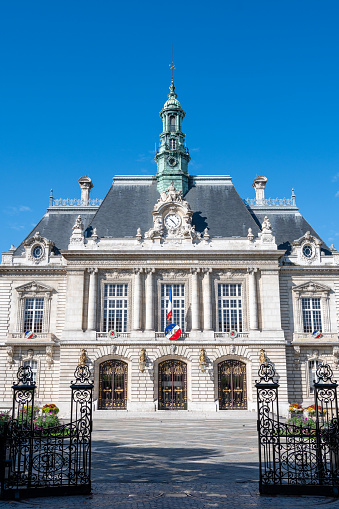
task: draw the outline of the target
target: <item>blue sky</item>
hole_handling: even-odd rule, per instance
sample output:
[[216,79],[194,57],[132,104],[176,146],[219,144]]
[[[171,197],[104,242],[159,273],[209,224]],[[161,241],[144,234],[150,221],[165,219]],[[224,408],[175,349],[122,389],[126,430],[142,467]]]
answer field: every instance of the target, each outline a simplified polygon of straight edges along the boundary
[[257,174],[268,177],[266,197],[289,197],[294,186],[299,209],[324,241],[339,248],[339,127],[339,65],[339,2],[303,0],[182,2],[117,2],[105,0],[4,1],[0,3],[0,99],[1,103],[0,124],[1,212],[2,219],[1,252],[21,242],[46,211],[50,189],[54,188],[54,197],[80,197],[78,178],[87,174],[93,181],[92,198],[104,198],[115,174],[155,174],[154,149],[161,131],[160,111],[168,93],[172,42],[174,49],[176,91],[186,114],[184,129],[192,158],[189,168],[191,174],[230,174],[241,197],[253,197],[252,181]]

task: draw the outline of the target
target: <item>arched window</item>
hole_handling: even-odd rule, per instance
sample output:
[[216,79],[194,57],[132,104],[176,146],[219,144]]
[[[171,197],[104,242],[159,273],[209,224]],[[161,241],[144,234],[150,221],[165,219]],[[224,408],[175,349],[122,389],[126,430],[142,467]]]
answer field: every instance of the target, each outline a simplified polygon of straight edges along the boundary
[[172,116],[170,118],[170,132],[174,132],[176,131],[176,127],[175,123],[176,124],[175,118],[176,117]]

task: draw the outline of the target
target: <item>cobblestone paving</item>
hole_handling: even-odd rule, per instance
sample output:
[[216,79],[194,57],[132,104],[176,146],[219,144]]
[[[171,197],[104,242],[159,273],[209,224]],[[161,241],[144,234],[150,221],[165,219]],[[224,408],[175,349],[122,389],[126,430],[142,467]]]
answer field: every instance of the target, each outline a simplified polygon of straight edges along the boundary
[[138,421],[117,420],[113,421],[98,421],[94,422],[93,443],[93,467],[92,472],[93,486],[92,495],[86,496],[40,498],[18,501],[0,502],[0,508],[42,508],[68,509],[81,507],[85,509],[117,508],[122,509],[184,509],[188,508],[201,509],[266,508],[285,509],[323,506],[333,509],[339,509],[339,500],[325,497],[283,497],[259,496],[258,491],[257,438],[255,421],[242,422],[233,420],[217,421],[177,421],[173,420],[155,421],[149,420]]

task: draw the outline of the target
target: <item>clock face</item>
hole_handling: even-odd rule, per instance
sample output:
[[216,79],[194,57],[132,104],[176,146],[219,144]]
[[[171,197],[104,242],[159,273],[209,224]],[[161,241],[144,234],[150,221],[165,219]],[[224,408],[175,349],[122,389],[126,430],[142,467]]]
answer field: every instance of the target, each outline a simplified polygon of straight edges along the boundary
[[313,251],[312,246],[307,244],[307,245],[304,246],[302,250],[303,255],[307,258],[311,258],[313,253]]
[[43,254],[43,250],[42,246],[38,245],[36,246],[35,246],[32,253],[34,258],[41,258],[42,254]]
[[165,219],[165,223],[166,227],[170,229],[174,229],[178,227],[180,224],[180,218],[178,215],[174,214],[169,214]]

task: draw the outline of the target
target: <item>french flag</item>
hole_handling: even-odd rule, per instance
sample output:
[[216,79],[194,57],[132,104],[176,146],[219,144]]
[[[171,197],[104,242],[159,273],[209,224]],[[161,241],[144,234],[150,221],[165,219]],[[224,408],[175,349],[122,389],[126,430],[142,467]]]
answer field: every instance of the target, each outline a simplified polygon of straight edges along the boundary
[[167,312],[167,321],[171,320],[173,315],[172,310],[172,289],[171,287],[170,291],[168,303]]

